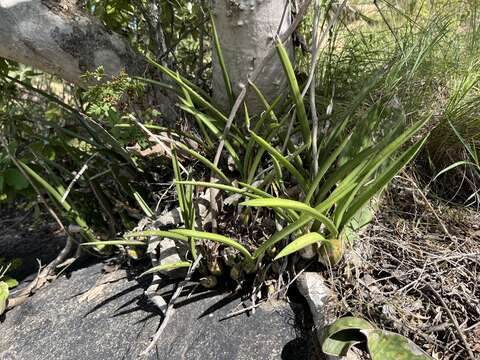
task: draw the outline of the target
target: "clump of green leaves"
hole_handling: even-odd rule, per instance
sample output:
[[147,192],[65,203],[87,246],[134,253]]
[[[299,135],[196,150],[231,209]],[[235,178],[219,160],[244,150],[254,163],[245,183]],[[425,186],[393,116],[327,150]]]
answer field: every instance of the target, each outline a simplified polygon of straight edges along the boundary
[[86,81],[93,82],[98,82],[99,84],[95,86],[90,86],[83,95],[88,104],[87,109],[87,114],[98,120],[106,119],[114,123],[118,123],[121,109],[127,105],[129,98],[140,97],[139,93],[143,88],[143,84],[131,78],[123,71],[118,76],[106,82],[103,67],[100,67],[94,71],[85,73],[83,77]]
[[[199,91],[189,82],[170,70],[152,61],[162,72],[178,85],[181,108],[195,119],[203,138],[196,141],[201,146],[195,150],[182,143],[175,144],[178,151],[189,155],[203,164],[217,181],[196,180],[180,181],[176,179],[177,189],[183,186],[207,187],[220,190],[228,195],[239,194],[247,200],[239,204],[239,209],[247,218],[270,217],[280,230],[269,234],[265,239],[251,239],[251,243],[246,244],[237,239],[189,226],[183,229],[128,233],[127,238],[156,236],[188,242],[197,239],[190,255],[198,251],[206,252],[200,240],[207,240],[232,249],[238,254],[230,265],[242,264],[241,269],[247,273],[266,266],[266,262],[276,262],[307,247],[313,246],[324,263],[334,265],[340,261],[348,233],[358,214],[418,152],[425,142],[426,138],[411,145],[397,156],[392,156],[418,132],[429,118],[422,119],[406,129],[401,121],[390,131],[384,131],[384,136],[376,140],[373,131],[365,131],[365,122],[372,129],[379,128],[387,111],[387,100],[381,99],[372,104],[367,112],[358,117],[357,111],[375,87],[391,73],[382,69],[373,73],[367,83],[346,109],[330,120],[334,125],[328,133],[317,139],[312,138],[311,122],[308,116],[308,102],[304,99],[285,48],[279,41],[277,50],[289,83],[290,98],[280,106],[279,99],[269,104],[259,89],[251,85],[266,107],[257,119],[251,118],[245,104],[245,121],[233,123],[230,131],[225,131],[227,116],[204,94]],[[224,162],[217,164],[211,160],[220,141],[225,141]],[[319,158],[313,158],[312,141],[318,142]],[[225,84],[229,84],[228,71],[223,71]],[[272,259],[265,254],[274,254]]]

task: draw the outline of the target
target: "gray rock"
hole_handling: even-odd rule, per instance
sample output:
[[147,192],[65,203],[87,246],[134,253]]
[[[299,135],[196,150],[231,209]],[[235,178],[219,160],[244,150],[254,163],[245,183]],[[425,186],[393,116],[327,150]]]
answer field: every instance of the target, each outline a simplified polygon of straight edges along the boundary
[[[335,297],[331,289],[326,285],[326,281],[322,275],[316,272],[303,272],[298,278],[296,283],[299,291],[306,299],[311,312],[317,335],[319,345],[323,341],[324,328],[335,320],[335,304],[334,306]],[[340,357],[328,355],[324,355],[324,360],[338,360],[342,359],[349,360],[357,360],[361,358],[354,350],[350,350],[345,357]]]
[[[28,302],[6,314],[0,327],[0,360],[45,360],[49,359],[64,360],[96,360],[137,359],[146,346],[159,325],[159,318],[155,308],[148,306],[143,295],[144,288],[135,279],[128,279],[127,273],[123,270],[108,274],[101,274],[101,264],[73,272],[69,278],[63,277],[35,294]],[[226,315],[235,310],[240,301],[210,292],[199,292],[198,287],[190,297],[181,298],[156,350],[146,358],[167,360],[184,359],[235,359],[239,360],[262,359],[302,360],[316,358],[312,338],[303,334],[300,324],[304,321],[303,308],[283,302],[274,302],[259,308],[253,316],[242,315],[224,320]]]

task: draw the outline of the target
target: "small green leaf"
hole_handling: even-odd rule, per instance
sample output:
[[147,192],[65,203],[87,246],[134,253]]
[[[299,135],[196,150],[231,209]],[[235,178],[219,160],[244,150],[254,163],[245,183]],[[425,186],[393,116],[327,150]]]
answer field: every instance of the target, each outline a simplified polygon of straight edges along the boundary
[[8,296],[9,296],[9,288],[8,284],[2,281],[1,283],[0,281],[0,315],[3,314],[6,308]]
[[28,180],[24,177],[18,169],[10,168],[4,171],[5,184],[12,186],[15,190],[19,191],[28,188],[29,184]]
[[3,280],[8,286],[9,288],[13,288],[19,285],[18,281],[12,278],[7,278]]

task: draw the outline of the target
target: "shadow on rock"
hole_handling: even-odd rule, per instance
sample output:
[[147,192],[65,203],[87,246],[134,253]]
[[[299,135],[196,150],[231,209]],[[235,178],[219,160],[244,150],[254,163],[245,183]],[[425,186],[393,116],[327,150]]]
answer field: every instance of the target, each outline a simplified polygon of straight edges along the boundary
[[[0,329],[0,360],[21,360],[25,359],[90,360],[136,359],[147,346],[151,337],[157,331],[161,317],[157,308],[151,305],[143,294],[147,284],[139,282],[122,269],[111,273],[102,273],[102,264],[97,264],[73,272],[69,278],[61,277],[55,283],[39,291],[23,305],[8,312]],[[234,359],[239,360],[262,359],[315,359],[314,347],[307,332],[299,329],[305,326],[303,306],[277,301],[267,303],[256,310],[255,314],[243,314],[228,318],[229,314],[241,308],[240,296],[203,290],[198,287],[189,287],[178,300],[175,311],[156,347],[147,359],[189,359],[214,360]],[[166,301],[171,295],[171,287],[164,290]]]

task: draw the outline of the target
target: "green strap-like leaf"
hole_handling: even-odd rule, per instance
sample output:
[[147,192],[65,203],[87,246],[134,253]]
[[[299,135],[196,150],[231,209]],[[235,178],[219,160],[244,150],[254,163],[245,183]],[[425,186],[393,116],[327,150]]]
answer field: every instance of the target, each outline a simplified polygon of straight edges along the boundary
[[316,201],[317,203],[324,200],[332,188],[338,183],[345,184],[348,178],[352,181],[358,181],[358,177],[366,164],[367,164],[371,157],[377,149],[376,145],[363,150],[356,156],[352,159],[348,161],[337,169],[329,176],[319,189],[318,194],[316,197]]
[[342,224],[347,224],[360,209],[363,206],[377,193],[389,183],[395,175],[409,163],[423,146],[429,137],[427,137],[411,147],[385,169],[372,183],[362,190],[360,195],[354,199],[345,213],[342,220]]
[[308,192],[305,199],[305,203],[310,203],[321,181],[327,172],[331,167],[340,154],[351,139],[351,135],[348,135],[342,142],[322,164],[318,171],[318,172],[311,184]]
[[250,191],[252,193],[261,197],[273,198],[274,197],[270,194],[260,189],[255,186],[243,182],[239,182],[239,185],[244,187]]
[[307,146],[307,148],[310,147],[312,139],[311,138],[311,134],[309,122],[305,107],[304,102],[294,71],[293,67],[290,60],[287,52],[281,41],[278,41],[276,46],[278,54],[287,77],[290,90],[293,98],[295,102],[297,115],[299,121],[303,136],[304,142]]
[[419,121],[405,131],[393,141],[389,143],[370,160],[361,176],[361,180],[355,189],[346,200],[346,201],[336,208],[334,215],[336,225],[344,224],[343,217],[347,211],[351,213],[351,205],[355,197],[363,187],[372,177],[375,173],[389,158],[397,150],[423,127],[429,119],[428,117],[427,119]]
[[[280,231],[274,234],[264,243],[257,249],[253,255],[254,259],[257,259],[264,254],[265,251],[294,232],[298,230],[310,222],[313,218],[313,216],[309,214],[303,215],[297,220],[287,226]],[[326,200],[315,207],[316,210],[320,212],[324,212],[331,208],[333,205],[347,195],[356,185],[355,181],[346,186],[340,187],[335,190]]]
[[183,151],[195,158],[202,163],[212,171],[217,174],[220,178],[226,182],[230,182],[227,176],[212,162],[205,157],[200,154],[187,146],[181,143],[176,143],[176,146]]
[[79,214],[67,201],[62,199],[62,194],[31,168],[20,160],[17,160],[19,164],[27,174],[33,178],[37,182],[57,201],[59,205],[63,207],[74,219],[78,226],[83,230],[83,234],[91,241],[97,240],[96,238],[86,222]]
[[248,250],[244,246],[232,239],[225,236],[219,234],[199,231],[187,229],[177,229],[167,232],[170,233],[182,235],[187,237],[191,237],[199,239],[205,239],[220,243],[231,247],[237,250],[245,256],[248,260],[252,260],[252,256]]
[[[189,228],[194,228],[195,224],[195,208],[192,204],[193,193],[190,186],[180,184],[177,182],[182,180],[181,176],[180,165],[176,152],[176,148],[172,148],[172,163],[176,182],[175,185],[177,192],[179,204],[182,212],[182,216],[184,221],[185,226]],[[194,238],[190,238],[189,241],[190,245],[190,249],[193,259],[196,260],[197,256],[196,244]]]
[[[263,118],[268,118],[272,122],[278,123],[278,119],[274,111],[274,110],[283,96],[282,95],[278,95],[274,100],[272,104],[270,105],[267,100],[263,94],[260,90],[254,83],[250,82],[249,84],[254,90],[257,96],[260,100],[265,108],[265,117]],[[257,122],[255,125],[254,130],[256,132],[260,129],[262,125]]]
[[124,235],[125,238],[140,237],[149,237],[153,236],[160,237],[169,238],[186,242],[188,241],[188,237],[177,233],[173,233],[169,231],[157,230],[147,230],[145,231],[141,231],[128,233]]
[[281,250],[279,254],[274,259],[277,260],[283,257],[287,256],[300,250],[310,245],[321,242],[329,242],[322,235],[316,232],[311,232],[313,233],[308,233],[303,235],[296,239]]
[[284,156],[276,149],[266,141],[262,138],[253,132],[250,132],[251,135],[256,142],[263,148],[273,157],[278,161],[291,173],[302,188],[306,192],[308,191],[308,187],[307,183],[305,179],[299,171],[290,163],[288,159]]
[[167,270],[171,270],[181,268],[188,268],[191,266],[191,262],[185,262],[181,261],[179,262],[169,263],[156,266],[142,273],[139,277],[145,276],[145,275],[153,273]]
[[248,189],[243,189],[228,185],[217,183],[210,182],[192,181],[176,181],[176,183],[180,184],[197,186],[200,187],[204,187],[213,188],[226,191],[226,192],[231,193],[240,194],[250,198],[257,198],[263,195],[255,194],[251,192],[248,192]]
[[150,218],[154,216],[154,213],[147,203],[145,201],[138,191],[137,191],[132,188],[132,193],[134,197],[138,204],[141,208],[145,214],[146,216]]
[[228,119],[219,109],[210,102],[208,96],[199,88],[194,85],[194,84],[183,78],[173,71],[156,62],[156,61],[151,58],[147,56],[146,58],[148,62],[155,66],[162,72],[173,80],[177,83],[179,87],[187,91],[192,98],[201,106],[209,110],[213,114],[224,122],[226,123]]
[[261,198],[247,201],[240,204],[246,206],[261,207],[280,208],[287,209],[304,212],[310,214],[317,220],[324,224],[330,232],[330,234],[334,237],[338,236],[338,231],[333,222],[320,212],[304,203],[297,201],[288,199],[276,198]]
[[179,97],[181,104],[180,103],[180,108],[185,111],[194,115],[194,119],[195,119],[200,130],[202,135],[202,140],[204,143],[204,147],[210,150],[213,149],[214,145],[213,141],[211,140],[206,128],[204,124],[200,119],[198,116],[195,116],[193,104],[190,99],[190,102],[187,100],[181,97]]
[[146,246],[146,243],[139,241],[119,240],[108,240],[104,241],[100,241],[90,242],[79,244],[82,246],[104,246],[108,245],[125,246]]
[[[260,164],[263,156],[267,149],[261,146],[255,153],[254,148],[253,144],[257,144],[254,137],[250,137],[247,152],[249,148],[252,152],[248,159],[246,156],[250,154],[246,153],[245,157],[245,160],[248,160],[247,166],[245,172],[244,172],[247,177],[247,182],[252,183],[257,175],[257,171]],[[262,137],[268,144],[271,139],[278,135],[282,139],[282,135],[278,133],[283,129],[289,120],[288,112],[281,120],[280,123],[272,123],[266,130]],[[258,134],[257,130],[262,130],[256,126],[255,127],[252,133]],[[254,151],[255,155],[253,156]]]
[[[213,124],[212,120],[206,115],[199,112],[194,109],[189,108],[185,106],[181,106],[181,108],[191,113],[197,120],[201,124],[206,125],[208,129],[212,132],[219,141],[223,139],[223,133]],[[230,155],[234,161],[237,168],[242,176],[243,170],[243,164],[240,159],[235,149],[227,139],[224,140],[225,147],[227,151]]]

